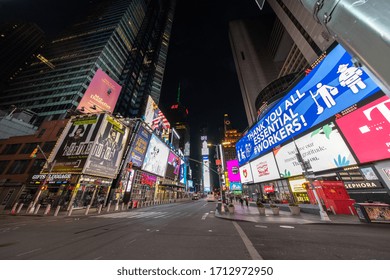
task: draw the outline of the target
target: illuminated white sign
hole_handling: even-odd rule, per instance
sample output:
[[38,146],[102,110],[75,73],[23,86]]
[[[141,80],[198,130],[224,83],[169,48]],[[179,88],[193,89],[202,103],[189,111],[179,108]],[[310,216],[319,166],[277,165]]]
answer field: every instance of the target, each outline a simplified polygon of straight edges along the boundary
[[268,153],[268,154],[257,159],[251,162],[250,164],[252,172],[254,183],[263,182],[280,178],[279,172],[274,158],[273,153]]

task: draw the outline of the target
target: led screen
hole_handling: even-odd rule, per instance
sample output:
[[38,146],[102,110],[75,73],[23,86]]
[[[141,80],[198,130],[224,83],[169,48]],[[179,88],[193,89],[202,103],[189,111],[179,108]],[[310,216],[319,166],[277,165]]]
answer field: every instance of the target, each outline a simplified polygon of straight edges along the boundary
[[249,163],[244,165],[239,168],[240,172],[240,175],[241,183],[252,183],[253,181],[252,171],[251,170],[250,165]]
[[124,152],[124,147],[126,143],[129,131],[127,127],[117,121],[112,117],[106,114],[102,123],[92,150],[91,151],[88,159],[84,168],[83,173],[110,178],[115,178]]
[[169,152],[169,148],[156,136],[152,134],[145,157],[142,168],[145,171],[164,177],[166,169]]
[[181,161],[179,157],[175,154],[172,152],[170,152],[168,157],[168,161],[166,170],[166,174],[165,176],[173,180],[177,181],[179,180],[179,176]]
[[276,163],[273,153],[268,153],[268,154],[257,159],[251,162],[250,164],[252,172],[254,183],[263,182],[280,178],[279,172]]
[[292,176],[300,175],[304,172],[303,171],[299,162],[298,161],[296,156],[297,150],[293,142],[287,144],[273,150],[275,158],[276,161],[280,171],[280,176],[283,178],[291,177]]
[[163,113],[162,112],[157,105],[149,95],[145,111],[144,120],[153,130],[157,135],[162,137],[163,138],[167,139],[169,138],[169,134],[170,124]]
[[104,112],[104,111],[112,113],[114,109],[116,104],[122,87],[118,84],[103,71],[100,69],[98,69],[95,74],[92,80],[79,104],[77,109],[82,110],[84,112],[92,112],[90,113]]
[[209,161],[208,156],[204,155],[203,156],[202,158],[203,162],[203,180],[204,192],[209,192],[211,191],[210,178]]
[[230,185],[230,190],[233,191],[242,191],[242,183],[238,182],[231,182]]
[[351,61],[351,57],[339,44],[334,50],[325,57],[321,63],[317,66],[304,78],[282,99],[241,138],[236,145],[236,151],[240,166],[241,165],[258,157],[295,136],[305,131],[327,119],[344,109],[371,95],[379,90],[377,86],[362,69],[354,67]]
[[238,160],[230,160],[226,162],[227,166],[228,176],[230,182],[240,182],[240,174],[239,169]]
[[126,162],[132,162],[133,166],[140,167],[141,167],[147,150],[148,145],[151,135],[142,125],[140,125],[137,132],[136,136],[135,136],[130,148]]
[[390,139],[389,135],[390,127],[390,99],[386,96],[384,96],[336,120],[336,122],[361,163],[386,159],[390,158]]
[[297,139],[295,141],[299,149],[304,161],[309,161],[313,171],[313,172],[343,167],[357,164],[355,160],[336,127],[333,123],[329,123],[302,137]]

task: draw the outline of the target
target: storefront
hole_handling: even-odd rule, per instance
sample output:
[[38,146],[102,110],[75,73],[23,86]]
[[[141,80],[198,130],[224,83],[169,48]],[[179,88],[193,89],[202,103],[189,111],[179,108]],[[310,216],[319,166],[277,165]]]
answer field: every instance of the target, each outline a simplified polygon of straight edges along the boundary
[[71,190],[71,197],[70,201],[74,208],[82,208],[91,205],[92,207],[96,207],[101,204],[105,205],[107,201],[109,192],[112,184],[112,179],[92,176],[86,175],[81,175],[79,182],[73,190]]
[[180,199],[185,197],[185,187],[184,185],[172,180],[168,179],[162,179],[159,184],[158,187],[156,194],[156,200],[161,200]]
[[156,186],[157,181],[158,177],[149,173],[140,170],[136,170],[131,185],[130,199],[132,202],[139,201],[153,201],[155,196]]

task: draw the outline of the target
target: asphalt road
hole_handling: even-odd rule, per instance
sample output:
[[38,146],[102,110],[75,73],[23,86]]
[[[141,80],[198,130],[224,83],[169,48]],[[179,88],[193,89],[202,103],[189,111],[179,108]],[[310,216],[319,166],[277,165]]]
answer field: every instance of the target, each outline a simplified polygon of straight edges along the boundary
[[316,260],[390,259],[390,225],[337,225],[329,224],[281,225],[274,223],[260,224],[219,219],[214,216],[215,204],[201,200],[182,203],[168,204],[96,216],[69,217],[0,216],[0,259],[5,260],[130,260],[244,260],[248,259],[283,260]]

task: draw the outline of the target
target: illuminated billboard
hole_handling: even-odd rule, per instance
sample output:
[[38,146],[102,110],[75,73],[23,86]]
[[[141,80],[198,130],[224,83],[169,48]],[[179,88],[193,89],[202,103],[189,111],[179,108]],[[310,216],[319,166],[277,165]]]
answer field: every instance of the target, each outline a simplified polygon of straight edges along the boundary
[[362,69],[354,67],[351,61],[351,56],[339,45],[331,52],[304,78],[262,118],[240,139],[236,145],[236,151],[240,166],[268,152],[273,148],[302,133],[331,117],[337,113],[362,100],[380,90],[373,81]]
[[103,71],[100,69],[98,69],[95,74],[92,80],[80,102],[77,109],[87,113],[89,112],[93,113],[102,112],[106,111],[111,113],[113,112],[119,96],[122,87],[118,84]]
[[336,122],[361,164],[362,163],[386,159],[390,158],[390,139],[389,135],[390,127],[390,100],[386,95],[344,116],[336,120]]
[[180,168],[181,162],[180,157],[173,153],[174,152],[169,152],[168,160],[166,170],[165,177],[167,177],[175,181],[178,181],[179,179]]
[[164,177],[166,169],[169,152],[169,148],[156,136],[152,134],[144,160],[142,168],[144,170],[162,177]]
[[141,167],[145,156],[148,145],[151,135],[146,128],[141,125],[140,125],[132,143],[126,161],[126,163],[132,162],[133,166],[140,167]]
[[238,182],[231,182],[230,185],[230,191],[242,191],[242,183]]
[[170,124],[163,113],[162,112],[157,105],[149,95],[145,111],[144,118],[145,123],[147,123],[153,130],[156,134],[157,135],[163,138],[168,140],[169,138],[169,134]]
[[239,169],[238,160],[230,160],[226,162],[227,166],[227,168],[228,178],[230,182],[241,182],[240,178],[240,174]]
[[183,184],[186,184],[187,180],[187,166],[184,161],[181,161],[182,164],[180,166],[180,178],[179,182]]
[[208,156],[204,155],[202,158],[202,162],[203,180],[204,192],[210,192],[211,190],[210,177],[209,160]]
[[283,178],[300,175],[303,173],[302,167],[298,161],[296,156],[297,150],[295,146],[294,142],[292,142],[274,149],[273,152],[280,172],[280,176]]
[[249,163],[247,163],[239,168],[240,173],[240,177],[241,183],[253,183],[253,178],[251,168]]
[[104,114],[104,119],[101,125],[98,134],[83,171],[84,174],[99,176],[110,178],[115,178],[118,172],[118,170],[125,148],[129,131],[128,127],[119,122],[111,116]]
[[268,154],[259,158],[255,160],[250,163],[251,168],[254,182],[255,183],[263,182],[280,178],[279,172],[276,163],[273,153],[268,153]]
[[331,122],[302,137],[295,140],[304,161],[309,161],[313,172],[344,167],[357,164],[349,149],[342,138],[338,130],[332,122]]
[[[96,137],[104,118],[103,114],[99,115],[89,115],[72,117],[67,124],[49,158],[49,162],[54,162],[52,172],[57,173],[81,173],[94,144]],[[48,172],[47,164],[44,169],[44,172]]]

